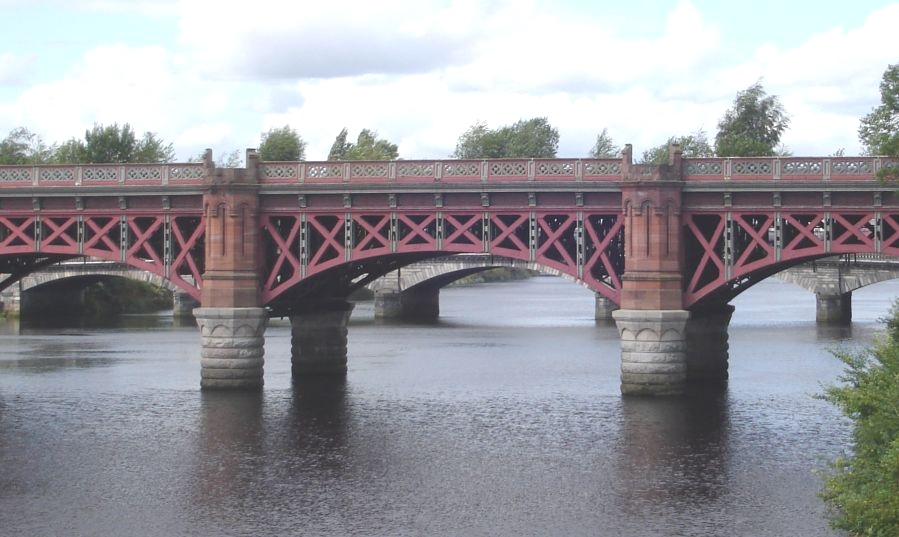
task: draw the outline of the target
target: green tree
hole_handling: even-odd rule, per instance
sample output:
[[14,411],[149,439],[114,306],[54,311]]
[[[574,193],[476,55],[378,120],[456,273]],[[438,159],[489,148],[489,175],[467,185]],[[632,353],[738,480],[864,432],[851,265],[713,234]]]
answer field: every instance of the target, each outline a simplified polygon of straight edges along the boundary
[[738,92],[732,108],[728,110],[718,124],[718,132],[715,138],[715,152],[719,157],[746,156],[774,156],[778,154],[777,148],[782,135],[789,125],[789,119],[778,97],[767,95],[760,82],[757,82],[745,90]]
[[650,164],[664,164],[668,163],[669,157],[669,146],[675,144],[680,145],[683,156],[689,158],[712,157],[716,155],[709,141],[706,133],[702,128],[691,134],[683,136],[673,136],[665,143],[645,151],[642,156],[641,163]]
[[41,164],[50,162],[55,148],[46,145],[40,136],[23,127],[19,127],[12,130],[4,140],[0,141],[0,164],[7,165],[26,165]]
[[598,135],[595,143],[590,152],[590,156],[593,158],[617,158],[621,154],[621,149],[613,140],[609,134],[607,128],[603,128],[602,132]]
[[348,132],[346,128],[343,128],[337,136],[329,152],[328,159],[330,161],[346,160],[344,159],[352,144],[348,143],[347,140]]
[[362,129],[359,134],[355,143],[347,142],[347,129],[343,128],[337,136],[329,154],[328,160],[394,160],[398,158],[398,146],[384,139],[379,138],[376,132],[368,129]]
[[483,122],[476,123],[460,136],[452,157],[462,159],[509,158],[555,158],[558,146],[559,138],[558,130],[551,126],[546,117],[518,121],[513,125],[491,130]]
[[[884,73],[880,84],[881,104],[875,108],[867,115],[861,119],[858,134],[866,153],[870,155],[877,155],[899,157],[899,64],[893,64],[888,67]],[[891,166],[881,170],[880,174],[881,178],[899,179],[899,168]]]
[[831,464],[832,471],[826,477],[822,497],[833,509],[832,525],[858,536],[883,537],[899,535],[899,403],[899,303],[893,306],[887,325],[889,334],[866,351],[854,354],[847,353],[837,354],[847,366],[840,386],[829,387],[824,397],[840,408],[853,422],[853,454],[841,457]]
[[172,144],[166,144],[153,133],[147,132],[139,140],[130,125],[126,123],[122,127],[115,123],[106,127],[96,123],[92,129],[85,132],[84,141],[73,138],[62,144],[54,153],[53,160],[60,163],[126,163],[149,162],[170,162],[174,160],[174,150]]
[[305,152],[306,144],[295,130],[286,125],[284,127],[278,128],[272,128],[268,131],[262,134],[260,145],[258,151],[259,159],[265,161],[298,161],[305,160]]

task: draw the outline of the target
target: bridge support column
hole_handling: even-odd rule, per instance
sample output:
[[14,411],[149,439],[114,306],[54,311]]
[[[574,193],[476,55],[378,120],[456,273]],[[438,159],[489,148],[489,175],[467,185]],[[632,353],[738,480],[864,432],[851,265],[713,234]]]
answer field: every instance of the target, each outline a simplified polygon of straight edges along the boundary
[[835,324],[850,324],[852,316],[852,292],[838,294],[832,294],[816,293],[816,321],[820,323]]
[[716,307],[692,311],[686,326],[686,348],[687,382],[698,386],[712,384],[726,383],[728,376],[729,343],[728,329],[734,307],[728,304],[724,304]]
[[681,249],[681,154],[677,145],[670,148],[670,165],[647,167],[632,164],[632,149],[628,144],[623,152],[622,213],[626,228],[625,253],[625,271],[622,277],[621,308],[612,314],[621,337],[621,390],[623,395],[675,395],[684,393],[686,377],[686,327],[690,313],[683,308]]
[[206,188],[203,199],[206,222],[205,245],[205,269],[201,297],[201,307],[193,311],[202,334],[201,387],[205,389],[239,388],[260,389],[263,384],[264,333],[268,314],[261,304],[257,262],[260,258],[257,218],[258,204],[257,156],[253,150],[247,150],[247,169],[215,168],[210,150],[203,157],[207,165],[204,181]]
[[377,289],[374,293],[374,315],[375,319],[396,319],[401,317],[402,313],[402,292],[394,289],[383,289]]
[[199,302],[186,292],[180,291],[173,291],[173,317],[178,318],[182,318],[190,316],[195,308],[199,307]]
[[686,344],[685,331],[690,312],[682,310],[617,310],[613,314],[621,340],[621,391],[623,395],[675,395],[684,393],[687,367],[686,362]]
[[344,301],[335,301],[321,302],[308,306],[304,311],[290,315],[292,339],[292,374],[295,378],[310,375],[345,375],[347,371],[347,326],[354,304]]
[[401,295],[402,311],[401,315],[405,319],[418,322],[432,322],[437,320],[439,316],[439,299],[440,287],[427,287],[421,288],[417,287],[407,290]]
[[202,340],[201,365],[201,387],[214,389],[229,388],[259,388],[263,385],[264,347],[264,334],[268,315],[264,308],[198,308],[193,311],[200,329]]
[[433,322],[439,317],[439,287],[434,288],[410,289],[403,292],[388,288],[375,291],[374,304],[374,318],[379,319],[404,319],[419,322]]
[[598,293],[595,293],[595,321],[609,322],[613,321],[613,312],[620,308],[610,299]]

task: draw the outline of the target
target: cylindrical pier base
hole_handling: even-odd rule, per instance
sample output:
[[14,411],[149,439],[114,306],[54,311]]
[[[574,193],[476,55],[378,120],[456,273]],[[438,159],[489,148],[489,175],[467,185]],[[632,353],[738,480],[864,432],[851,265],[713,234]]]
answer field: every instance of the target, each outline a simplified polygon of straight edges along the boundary
[[848,292],[841,294],[830,294],[816,293],[816,321],[820,323],[831,324],[850,324],[852,317],[852,293]]
[[734,308],[731,304],[723,304],[716,307],[692,311],[686,326],[687,358],[687,381],[692,384],[721,384],[726,382],[728,378],[729,341],[728,330],[729,324]]
[[192,310],[200,329],[202,340],[201,369],[201,388],[206,389],[257,389],[263,386],[264,346],[264,334],[268,317],[265,308],[201,308]]
[[345,375],[347,371],[347,326],[354,304],[344,301],[321,303],[318,307],[309,307],[305,312],[292,314],[290,318],[292,330],[292,376],[297,377],[309,375]]
[[595,293],[595,320],[606,323],[610,323],[614,321],[613,316],[613,312],[619,309],[618,305],[610,299],[598,293]]
[[619,310],[612,313],[621,339],[621,391],[623,395],[651,395],[655,396],[684,394],[686,377],[686,347],[685,334],[686,324],[690,314],[683,310]]

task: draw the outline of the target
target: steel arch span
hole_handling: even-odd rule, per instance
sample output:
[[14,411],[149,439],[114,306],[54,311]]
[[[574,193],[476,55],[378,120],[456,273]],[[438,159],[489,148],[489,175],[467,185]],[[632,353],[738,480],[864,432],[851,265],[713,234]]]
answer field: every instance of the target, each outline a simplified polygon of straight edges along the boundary
[[684,216],[685,263],[684,270],[684,304],[688,308],[713,300],[726,302],[759,280],[796,265],[825,257],[844,254],[879,254],[893,256],[899,255],[899,209],[817,208],[714,211],[692,212]]
[[267,305],[298,284],[332,269],[357,264],[360,271],[367,270],[365,261],[405,256],[405,261],[384,265],[383,273],[407,263],[448,254],[473,253],[496,255],[539,265],[580,282],[617,303],[620,292],[624,260],[623,245],[624,238],[623,219],[613,211],[533,210],[496,210],[393,211],[388,213],[372,211],[277,212],[264,214],[261,221],[264,267],[262,274],[262,302]]
[[8,275],[0,284],[0,289],[8,287],[29,273],[66,259],[87,256],[103,260],[119,262],[154,274],[199,300],[202,283],[205,222],[201,215],[123,212],[107,213],[95,212],[84,214],[56,214],[52,211],[28,214],[0,214],[0,271]]

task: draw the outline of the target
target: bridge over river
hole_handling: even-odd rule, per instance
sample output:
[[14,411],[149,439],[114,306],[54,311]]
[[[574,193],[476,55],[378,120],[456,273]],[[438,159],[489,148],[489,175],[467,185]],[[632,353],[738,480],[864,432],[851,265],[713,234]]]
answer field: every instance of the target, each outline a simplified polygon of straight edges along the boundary
[[842,254],[899,255],[899,199],[893,189],[874,178],[878,170],[898,162],[876,157],[715,158],[687,159],[673,146],[668,165],[634,165],[629,145],[620,159],[351,162],[260,162],[254,150],[247,151],[247,168],[215,168],[210,151],[202,163],[0,167],[0,273],[7,274],[0,287],[7,288],[33,272],[64,260],[84,256],[124,263],[157,275],[201,302],[195,312],[202,335],[201,385],[205,388],[250,388],[262,386],[265,324],[269,314],[289,317],[293,327],[293,374],[346,374],[346,325],[353,292],[392,271],[415,262],[449,254],[480,253],[513,259],[565,276],[589,288],[618,308],[613,314],[622,342],[621,388],[625,394],[672,394],[685,392],[689,383],[717,383],[727,378],[727,328],[732,308],[727,302],[754,283],[802,263]]

